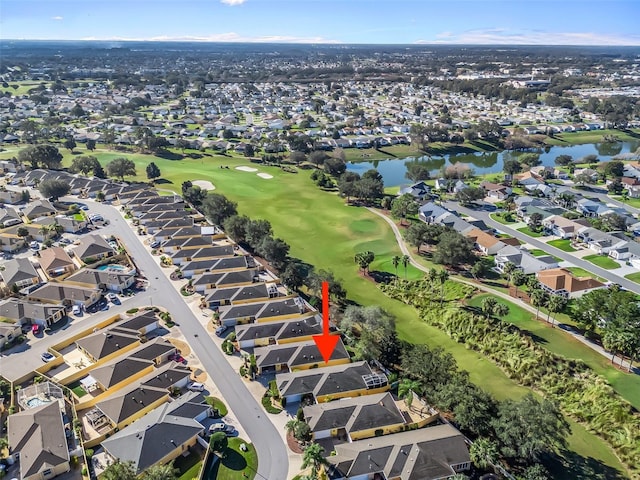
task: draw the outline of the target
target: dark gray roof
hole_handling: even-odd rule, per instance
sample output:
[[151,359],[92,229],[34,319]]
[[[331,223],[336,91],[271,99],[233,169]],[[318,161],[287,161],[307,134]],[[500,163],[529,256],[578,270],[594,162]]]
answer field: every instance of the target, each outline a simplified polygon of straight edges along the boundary
[[85,268],[66,278],[68,281],[81,283],[94,286],[98,288],[102,285],[125,285],[128,280],[134,275],[134,273],[118,272],[111,270],[102,270]]
[[[196,392],[189,392],[176,400],[163,405],[151,411],[145,416],[103,441],[102,446],[110,455],[124,462],[131,461],[137,473],[140,473],[157,463],[180,446],[190,441],[204,430],[203,426],[191,417],[180,416],[178,412],[182,405],[198,395],[190,395]],[[189,414],[193,413],[183,411],[182,414]]]
[[101,384],[106,390],[119,384],[125,380],[136,375],[153,365],[152,361],[136,358],[124,358],[117,359],[105,365],[99,366],[91,371],[91,376]]
[[342,444],[335,445],[336,455],[327,457],[330,478],[348,478],[383,473],[385,478],[396,478],[400,480],[432,480],[446,478],[455,473],[450,466],[470,462],[468,449],[461,433],[449,424],[445,424]]
[[282,321],[239,325],[235,327],[237,341],[255,340],[269,338],[274,338],[276,341],[280,339],[286,339],[318,334],[322,334],[322,324],[319,316],[312,316],[304,318]]
[[60,282],[62,283],[50,283],[46,284],[29,294],[27,298],[54,302],[71,301],[86,301],[93,297],[99,290],[97,289],[87,288]]
[[99,359],[109,355],[131,344],[140,341],[137,335],[126,334],[111,330],[106,330],[97,332],[83,338],[76,340],[76,344],[90,354],[94,359]]
[[167,389],[175,385],[191,375],[191,370],[181,365],[174,362],[172,362],[158,369],[151,375],[142,379],[142,384],[145,385],[154,387]]
[[30,280],[34,278],[39,279],[39,277],[35,269],[28,258],[16,258],[5,262],[4,263],[4,269],[1,273],[3,279],[6,285],[10,288],[15,284],[23,281]]
[[96,405],[115,425],[130,418],[139,412],[163,397],[168,396],[169,392],[165,389],[159,389],[137,385],[124,392],[119,392],[96,404]]
[[74,253],[78,258],[83,259],[107,253],[114,253],[113,249],[102,236],[93,234],[95,235],[88,235],[82,238],[80,244],[74,248]]
[[30,477],[44,470],[65,464],[70,460],[59,403],[55,401],[8,416],[8,438],[10,447],[13,452],[20,452],[20,472],[22,478]]
[[136,358],[149,360],[153,360],[159,357],[176,351],[176,347],[172,344],[161,337],[156,337],[151,341],[144,344],[128,355],[132,358]]
[[159,321],[157,314],[151,310],[146,310],[140,312],[133,317],[132,318],[126,319],[121,322],[117,323],[117,327],[124,328],[134,330],[140,330],[154,323]]
[[19,321],[23,319],[30,320],[45,320],[51,317],[57,313],[65,310],[65,306],[36,302],[30,302],[15,298],[10,298],[0,303],[0,317],[4,317],[12,320]]

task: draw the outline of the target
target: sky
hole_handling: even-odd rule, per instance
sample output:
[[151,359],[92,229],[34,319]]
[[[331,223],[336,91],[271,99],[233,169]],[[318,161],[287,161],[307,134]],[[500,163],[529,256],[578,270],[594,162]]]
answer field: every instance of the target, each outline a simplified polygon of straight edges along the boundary
[[640,45],[640,0],[331,0],[0,0],[0,39],[122,40],[166,40],[236,42],[402,44],[533,44],[556,45]]

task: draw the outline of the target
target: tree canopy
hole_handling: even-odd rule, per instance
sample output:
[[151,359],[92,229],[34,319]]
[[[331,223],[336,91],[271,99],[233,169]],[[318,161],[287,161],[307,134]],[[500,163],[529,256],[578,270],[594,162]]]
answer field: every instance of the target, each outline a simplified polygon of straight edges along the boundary
[[107,171],[110,176],[119,177],[123,182],[125,176],[135,176],[137,172],[136,171],[135,163],[131,160],[124,157],[118,157],[109,162],[106,167]]
[[42,195],[46,198],[52,198],[54,201],[65,195],[69,193],[70,188],[69,184],[65,181],[57,179],[46,179],[40,182],[38,189]]
[[224,195],[212,192],[209,192],[202,203],[202,209],[205,216],[213,223],[217,225],[222,225],[225,219],[237,214],[237,204],[226,198]]
[[28,146],[18,153],[18,160],[22,163],[30,163],[33,169],[43,167],[53,169],[60,168],[63,156],[55,146],[46,144]]

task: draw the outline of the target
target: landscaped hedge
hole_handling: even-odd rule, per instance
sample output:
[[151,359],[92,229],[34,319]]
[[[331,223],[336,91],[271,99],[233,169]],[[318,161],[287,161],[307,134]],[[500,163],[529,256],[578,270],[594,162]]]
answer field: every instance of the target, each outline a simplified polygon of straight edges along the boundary
[[522,385],[530,387],[558,402],[564,412],[583,424],[591,431],[607,441],[634,475],[640,475],[640,415],[634,412],[633,407],[618,395],[608,383],[581,361],[570,360],[544,349],[513,325],[496,319],[487,319],[456,306],[446,309],[425,308],[424,298],[419,296],[419,288],[413,288],[403,292],[398,288],[384,288],[389,295],[419,307],[421,318],[428,323],[439,328],[457,341],[485,355],[497,364],[509,377]]

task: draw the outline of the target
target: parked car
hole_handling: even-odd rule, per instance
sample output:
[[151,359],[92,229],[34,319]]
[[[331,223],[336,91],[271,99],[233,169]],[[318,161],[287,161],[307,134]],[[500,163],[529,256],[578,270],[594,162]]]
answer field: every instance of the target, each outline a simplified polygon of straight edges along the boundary
[[107,299],[113,303],[118,303],[119,300],[116,294],[114,293],[110,293],[107,295]]
[[191,391],[203,392],[205,388],[203,384],[198,382],[193,382],[189,384],[188,383],[187,389]]
[[223,432],[227,435],[231,435],[235,432],[235,428],[233,426],[226,424],[223,422],[217,422],[215,423],[211,424],[208,430],[209,434],[212,434],[218,432]]
[[59,240],[59,243],[62,245],[68,245],[72,243],[72,241],[67,238],[63,238]]
[[38,334],[40,332],[41,328],[42,327],[38,324],[33,324],[31,328],[32,333],[34,334]]
[[32,241],[30,244],[30,248],[34,250],[38,250],[40,247],[39,243],[36,241]]
[[152,248],[156,248],[160,246],[160,241],[156,240],[152,242],[151,241],[150,246]]
[[77,316],[80,315],[81,315],[82,311],[81,307],[78,305],[73,305],[72,310],[72,314]]
[[49,352],[45,352],[41,354],[41,357],[42,361],[47,362],[53,361],[55,357],[50,353]]
[[175,353],[177,354],[172,354],[168,357],[170,361],[171,360],[176,361],[176,362],[185,364],[187,363],[185,359],[179,354]]
[[216,328],[215,333],[218,337],[222,337],[229,328],[227,325],[223,325]]

